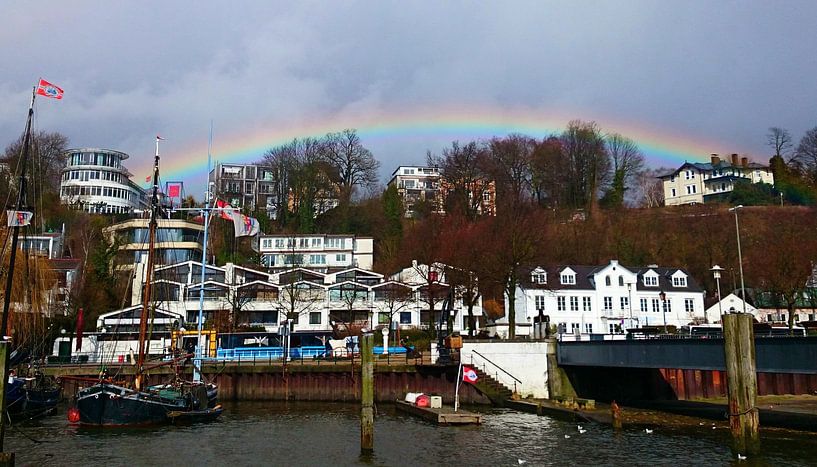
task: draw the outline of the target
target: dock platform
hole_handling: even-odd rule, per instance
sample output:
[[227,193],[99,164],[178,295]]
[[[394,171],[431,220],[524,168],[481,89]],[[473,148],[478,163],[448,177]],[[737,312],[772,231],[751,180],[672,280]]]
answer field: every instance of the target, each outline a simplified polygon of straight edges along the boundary
[[454,413],[453,407],[432,408],[424,407],[420,407],[408,402],[398,400],[395,401],[397,409],[440,425],[473,425],[482,423],[482,415],[480,414],[467,411],[461,409]]

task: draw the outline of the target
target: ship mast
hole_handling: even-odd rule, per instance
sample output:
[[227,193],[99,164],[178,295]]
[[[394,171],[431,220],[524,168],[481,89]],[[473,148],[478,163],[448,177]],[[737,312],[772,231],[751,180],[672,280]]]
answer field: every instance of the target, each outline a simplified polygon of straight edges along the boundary
[[152,180],[153,182],[150,212],[149,231],[148,256],[143,290],[141,315],[140,320],[139,343],[136,370],[136,376],[134,381],[135,389],[142,390],[143,380],[143,369],[147,348],[146,338],[148,322],[150,313],[152,280],[155,258],[154,246],[158,221],[157,221],[159,206],[158,198],[159,182],[159,142],[161,138],[157,136]]

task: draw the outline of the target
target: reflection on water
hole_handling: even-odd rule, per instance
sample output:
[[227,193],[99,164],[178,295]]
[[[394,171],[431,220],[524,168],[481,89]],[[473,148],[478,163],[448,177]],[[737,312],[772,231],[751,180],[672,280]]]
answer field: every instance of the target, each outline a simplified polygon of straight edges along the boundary
[[[584,424],[587,433],[579,434],[576,424],[502,409],[486,409],[485,425],[477,427],[438,427],[394,410],[390,405],[379,405],[375,428],[375,453],[369,457],[359,456],[359,408],[352,404],[316,403],[243,402],[225,404],[225,413],[218,422],[187,427],[161,427],[150,429],[79,429],[68,426],[63,414],[12,428],[7,434],[6,449],[16,453],[18,465],[253,465],[348,465],[363,464],[392,466],[461,465],[519,465],[520,458],[528,465],[726,465],[737,462],[728,449],[728,432],[723,429],[663,429],[657,426],[652,434],[634,428],[615,433],[607,426]],[[745,461],[739,465],[810,465],[817,459],[817,440],[812,436],[784,432],[764,433],[762,458]]]

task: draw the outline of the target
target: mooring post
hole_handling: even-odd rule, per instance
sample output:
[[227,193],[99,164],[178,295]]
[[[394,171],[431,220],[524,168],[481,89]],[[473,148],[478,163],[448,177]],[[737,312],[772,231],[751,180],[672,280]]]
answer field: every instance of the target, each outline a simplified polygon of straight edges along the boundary
[[753,315],[746,313],[733,313],[722,315],[727,383],[729,419],[733,440],[733,449],[739,453],[757,453],[759,449],[759,412],[756,405],[757,399],[757,385],[755,351],[753,328]]
[[7,422],[6,411],[6,386],[8,382],[8,354],[7,350],[8,346],[8,342],[0,339],[0,466],[14,466],[14,454],[6,452],[4,448],[4,440]]
[[374,419],[373,411],[374,389],[374,366],[373,343],[374,337],[372,333],[367,333],[362,336],[361,343],[361,411],[360,419],[361,429],[361,452],[365,454],[373,451],[374,443]]

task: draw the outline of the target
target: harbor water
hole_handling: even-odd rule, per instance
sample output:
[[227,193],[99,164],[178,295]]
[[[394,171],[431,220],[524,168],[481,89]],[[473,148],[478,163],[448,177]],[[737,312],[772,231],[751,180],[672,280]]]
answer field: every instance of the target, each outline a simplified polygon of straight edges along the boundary
[[225,404],[225,412],[218,422],[191,426],[130,429],[86,429],[69,426],[62,406],[60,414],[12,426],[7,433],[5,449],[16,453],[17,465],[185,465],[283,465],[362,465],[407,466],[452,465],[815,465],[817,461],[817,441],[813,435],[782,431],[767,431],[762,435],[763,453],[758,457],[740,461],[729,451],[729,431],[722,425],[714,429],[709,425],[684,429],[655,427],[650,434],[643,428],[630,427],[617,433],[607,426],[589,423],[582,424],[586,432],[579,433],[576,423],[502,409],[474,408],[486,414],[483,426],[459,427],[440,427],[398,412],[390,405],[378,405],[376,417],[374,454],[362,458],[359,448],[359,408],[355,404],[290,402],[238,402]]

